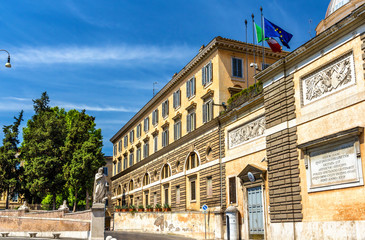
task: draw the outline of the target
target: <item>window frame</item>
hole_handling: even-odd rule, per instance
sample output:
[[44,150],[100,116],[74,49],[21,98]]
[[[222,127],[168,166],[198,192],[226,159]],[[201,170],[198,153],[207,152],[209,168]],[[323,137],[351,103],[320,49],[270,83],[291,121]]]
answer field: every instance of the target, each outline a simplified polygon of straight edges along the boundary
[[195,77],[193,77],[189,79],[186,83],[186,95],[188,99],[190,99],[194,97],[196,93],[196,81]]
[[129,136],[129,141],[132,145],[134,141],[134,140],[134,129],[130,131]]
[[213,76],[212,67],[212,63],[211,61],[209,62],[204,66],[203,65],[202,72],[202,85],[205,87],[209,85],[209,84],[213,82]]
[[124,138],[124,147],[127,148],[128,146],[128,135],[125,135]]
[[169,113],[169,103],[168,99],[166,100],[162,103],[162,117],[164,118],[168,117]]
[[165,147],[169,145],[169,129],[170,128],[167,127],[163,128],[162,135],[162,147]]
[[144,131],[145,133],[149,131],[149,117],[146,117],[144,120]]
[[139,123],[136,128],[136,137],[139,138],[141,137],[141,123]]
[[[129,155],[129,167],[133,166],[134,164],[134,152],[131,152]],[[132,161],[132,165],[131,163]]]
[[144,143],[143,148],[143,158],[147,158],[149,155],[149,142],[148,141]]
[[174,141],[175,141],[181,138],[182,134],[181,133],[182,128],[181,127],[181,118],[177,119],[176,119],[174,123]]
[[181,105],[181,92],[179,88],[178,90],[173,93],[173,107],[175,110],[178,109]]
[[190,111],[189,111],[187,115],[187,128],[186,128],[188,133],[194,131],[196,128],[196,114],[195,109]]
[[[231,73],[232,75],[231,76],[235,78],[241,78],[242,80],[243,76],[243,60],[242,58],[232,57],[231,60],[231,67],[232,65]],[[239,67],[241,71],[241,75],[239,75]],[[240,67],[239,65],[239,61],[241,62]],[[237,68],[235,72],[235,67],[237,67]],[[236,64],[233,62],[236,61]],[[236,75],[235,73],[236,71]]]
[[[229,204],[237,204],[237,177],[235,176],[229,176],[228,179],[228,190]],[[231,183],[234,183],[234,186],[231,186]],[[232,201],[233,199],[234,201],[234,202]],[[233,193],[235,194],[230,194]],[[232,192],[233,191],[235,192]]]
[[213,99],[211,98],[209,98],[205,100],[203,104],[203,114],[202,112],[203,118],[203,123],[206,123],[212,120],[213,120],[214,115],[213,108]]
[[141,146],[137,147],[136,152],[136,162],[137,164],[140,160],[141,162],[141,147],[139,147]]
[[155,126],[158,124],[158,108],[156,108],[152,113],[152,125]]

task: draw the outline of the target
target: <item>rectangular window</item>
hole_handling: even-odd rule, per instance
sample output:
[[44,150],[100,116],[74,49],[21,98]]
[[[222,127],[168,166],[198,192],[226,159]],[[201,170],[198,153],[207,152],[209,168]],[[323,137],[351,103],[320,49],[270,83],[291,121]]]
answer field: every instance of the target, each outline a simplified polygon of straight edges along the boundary
[[196,116],[195,111],[192,111],[188,113],[187,118],[187,132],[190,132],[195,130],[196,124]]
[[128,160],[127,162],[127,156],[125,156],[123,162],[123,168],[124,170],[127,169],[127,164]]
[[134,152],[130,153],[129,158],[129,167],[131,167],[133,165],[134,161],[134,153],[132,153]]
[[195,77],[192,78],[186,82],[186,88],[187,94],[187,98],[189,98],[195,95],[195,90],[196,92],[195,85]]
[[119,159],[117,167],[117,173],[121,172],[121,162]]
[[174,126],[174,140],[178,140],[181,136],[181,120],[179,119],[175,121]]
[[122,140],[120,140],[118,144],[118,151],[121,152],[122,150]]
[[[117,164],[115,161],[113,164],[113,172],[115,176],[117,173]],[[119,160],[118,163],[119,165]]]
[[211,121],[213,118],[213,100],[211,99],[207,100],[209,101],[204,102],[203,107],[203,123],[205,123]]
[[229,203],[231,204],[236,203],[236,177],[233,177],[229,178]]
[[162,105],[162,117],[164,118],[168,116],[169,112],[169,101],[167,100],[163,102]]
[[180,204],[180,186],[176,186],[176,204]]
[[116,156],[117,154],[117,145],[116,143],[113,147],[113,155]]
[[149,130],[149,117],[146,117],[144,120],[144,132],[148,132]]
[[146,142],[143,147],[143,158],[147,158],[149,155],[149,144],[150,143]]
[[205,86],[211,82],[212,82],[212,63],[210,62],[202,68],[202,85]]
[[168,140],[169,136],[169,132],[167,127],[163,129],[162,136],[162,147],[166,147],[169,143],[169,138]]
[[127,134],[124,138],[124,147],[126,148],[128,145],[128,138]]
[[134,201],[133,203],[133,195],[130,195],[130,205],[133,205]]
[[130,143],[133,144],[134,140],[134,130],[130,131]]
[[207,197],[212,197],[213,195],[213,190],[212,181],[212,177],[210,176],[211,177],[207,177]]
[[190,181],[191,198],[191,201],[195,201],[196,199],[196,179],[194,179]]
[[153,125],[157,125],[158,121],[158,109],[155,109],[152,113],[152,123]]
[[138,147],[136,151],[136,162],[139,162],[141,159],[141,147]]
[[232,58],[232,76],[235,77],[242,78],[242,59],[236,58]]
[[136,133],[137,138],[140,138],[141,136],[141,122],[139,125],[138,124],[136,130],[137,128]]
[[164,202],[165,204],[169,204],[169,200],[168,202],[169,198],[169,189],[167,186],[164,190],[164,195],[165,201]]
[[173,108],[175,109],[179,107],[180,107],[181,103],[181,94],[180,89],[176,91],[173,94]]
[[158,138],[157,134],[154,138],[154,152],[157,152],[158,148]]

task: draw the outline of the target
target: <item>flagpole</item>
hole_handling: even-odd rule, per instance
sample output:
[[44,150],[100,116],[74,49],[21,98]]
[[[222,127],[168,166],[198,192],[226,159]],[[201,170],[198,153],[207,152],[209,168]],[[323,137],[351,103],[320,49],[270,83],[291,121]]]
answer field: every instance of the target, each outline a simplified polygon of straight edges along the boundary
[[[254,62],[254,64],[256,64],[255,53],[255,47],[256,49],[255,40],[255,33],[254,18],[254,14],[252,14],[252,18],[253,34],[253,46],[254,44],[253,48]],[[254,75],[256,75],[256,66],[254,66]],[[256,83],[256,78],[255,80],[255,85]]]
[[245,44],[246,42],[246,51],[245,55],[246,61],[245,60],[246,64],[246,80],[247,90],[249,86],[248,79],[249,81],[248,76],[248,57],[247,53],[248,49],[248,42],[247,37],[248,39],[247,34],[248,36],[247,31],[247,24],[248,22],[246,18],[245,21],[245,25],[246,39]]
[[261,5],[260,9],[261,13],[261,25],[263,34],[261,35],[263,35],[262,38],[262,49],[263,53],[262,60],[263,58],[262,70],[264,70],[265,62],[265,50],[264,45],[265,35],[264,24],[263,13],[263,9]]

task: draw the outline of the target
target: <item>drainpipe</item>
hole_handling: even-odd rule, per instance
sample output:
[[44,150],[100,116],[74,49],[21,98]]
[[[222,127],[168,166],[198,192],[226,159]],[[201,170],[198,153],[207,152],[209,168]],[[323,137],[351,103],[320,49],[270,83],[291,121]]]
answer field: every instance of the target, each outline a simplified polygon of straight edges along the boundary
[[221,123],[219,119],[218,118],[218,123],[219,139],[219,158],[220,174],[220,207],[222,211],[223,203],[223,195],[222,188],[223,184],[222,179],[222,164],[221,147],[222,147],[221,140]]

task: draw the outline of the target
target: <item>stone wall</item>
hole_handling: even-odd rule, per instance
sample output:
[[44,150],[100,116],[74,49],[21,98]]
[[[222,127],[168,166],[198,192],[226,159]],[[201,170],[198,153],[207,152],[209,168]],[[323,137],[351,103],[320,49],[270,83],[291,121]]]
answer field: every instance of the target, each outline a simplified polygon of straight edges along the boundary
[[299,175],[299,162],[297,148],[296,149],[297,142],[296,127],[289,127],[289,122],[295,118],[294,89],[293,74],[278,81],[273,83],[264,89],[265,107],[266,111],[265,114],[267,129],[274,129],[273,134],[269,134],[266,138],[267,144],[268,173],[271,222],[284,222],[301,221],[303,217],[302,213],[300,180]]
[[8,210],[6,211],[0,211],[0,232],[6,232],[10,233],[9,236],[15,236],[22,237],[29,236],[28,232],[34,232],[39,234],[36,236],[45,237],[52,237],[52,233],[61,233],[61,237],[67,237],[87,239],[90,231],[91,215],[91,210],[75,213],[66,213],[63,211],[33,211],[27,212],[15,210]]
[[[114,227],[115,231],[132,231],[156,233],[181,235],[198,239],[205,239],[205,230],[206,232],[206,239],[215,239],[215,232],[218,228],[215,222],[215,215],[211,212],[206,214],[206,223],[204,220],[204,213],[196,211],[192,211],[190,212],[164,212],[138,213],[125,213],[121,212],[115,213]],[[206,224],[206,228],[203,226]]]

